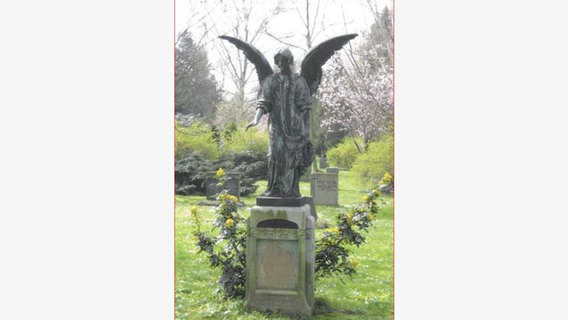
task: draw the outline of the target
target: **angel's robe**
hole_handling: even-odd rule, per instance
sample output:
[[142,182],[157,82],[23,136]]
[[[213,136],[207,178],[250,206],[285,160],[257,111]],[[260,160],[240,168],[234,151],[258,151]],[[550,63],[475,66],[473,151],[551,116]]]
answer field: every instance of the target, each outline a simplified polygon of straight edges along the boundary
[[294,197],[300,197],[299,188],[299,179],[307,170],[313,160],[313,153],[307,149],[311,148],[308,138],[309,129],[305,120],[310,107],[311,100],[309,88],[304,78],[296,74],[286,75],[276,73],[265,79],[259,93],[258,108],[262,108],[265,113],[269,113],[269,138],[268,163],[268,187],[260,196],[289,198]]

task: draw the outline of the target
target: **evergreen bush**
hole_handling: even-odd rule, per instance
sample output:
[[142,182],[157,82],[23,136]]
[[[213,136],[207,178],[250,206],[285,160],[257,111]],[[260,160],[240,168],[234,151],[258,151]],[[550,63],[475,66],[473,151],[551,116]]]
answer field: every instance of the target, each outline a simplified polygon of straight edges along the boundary
[[205,190],[203,184],[206,178],[206,174],[211,171],[212,165],[211,161],[203,158],[199,152],[191,152],[183,159],[176,162],[175,167],[175,193],[182,195],[189,195],[193,194],[198,195],[205,195]]
[[204,195],[206,191],[203,184],[208,173],[223,167],[226,171],[240,173],[241,196],[245,196],[257,190],[256,180],[267,180],[267,162],[268,136],[266,132],[257,131],[255,127],[248,131],[243,128],[238,128],[231,122],[221,131],[217,128],[212,128],[202,123],[194,122],[185,127],[178,122],[176,138],[176,194],[187,195]]

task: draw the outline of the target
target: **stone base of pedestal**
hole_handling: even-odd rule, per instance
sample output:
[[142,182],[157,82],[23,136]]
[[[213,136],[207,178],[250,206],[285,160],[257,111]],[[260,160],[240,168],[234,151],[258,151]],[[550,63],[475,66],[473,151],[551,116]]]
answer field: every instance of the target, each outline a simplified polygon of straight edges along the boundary
[[251,309],[277,311],[287,314],[302,315],[312,315],[314,306],[314,269],[315,265],[314,248],[314,234],[315,220],[311,213],[312,209],[309,204],[295,207],[271,206],[256,206],[252,208],[248,224],[248,233],[246,253],[247,263],[246,301]]

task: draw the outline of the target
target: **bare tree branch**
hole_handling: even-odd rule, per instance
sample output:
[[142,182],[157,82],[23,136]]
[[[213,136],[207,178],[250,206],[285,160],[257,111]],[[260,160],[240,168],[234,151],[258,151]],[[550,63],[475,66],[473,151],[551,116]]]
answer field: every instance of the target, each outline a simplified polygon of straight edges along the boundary
[[304,47],[298,46],[292,43],[282,40],[282,37],[279,38],[267,31],[266,30],[266,35],[267,35],[277,41],[284,45],[302,50],[305,52],[307,52],[307,51]]

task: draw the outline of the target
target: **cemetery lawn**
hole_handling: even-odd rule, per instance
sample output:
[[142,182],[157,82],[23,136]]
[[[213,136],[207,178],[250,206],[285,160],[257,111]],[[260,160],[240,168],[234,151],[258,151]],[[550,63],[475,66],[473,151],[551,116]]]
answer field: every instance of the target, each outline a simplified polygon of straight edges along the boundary
[[[352,282],[348,277],[344,277],[344,283],[337,277],[328,277],[316,279],[316,305],[313,319],[393,319],[393,214],[392,197],[381,197],[384,203],[378,202],[381,208],[374,225],[368,233],[362,232],[367,242],[359,247],[351,247],[351,257],[359,261]],[[215,293],[220,270],[210,268],[206,253],[199,253],[194,236],[196,228],[190,214],[190,208],[196,205],[202,225],[200,231],[210,231],[214,215],[215,206],[204,205],[205,196],[176,196],[175,223],[175,309],[176,320],[209,319],[245,319],[249,320],[272,319],[296,319],[284,315],[261,313],[257,311],[249,311],[244,300],[224,300],[220,295]],[[316,225],[316,240],[320,238],[326,224],[335,225],[335,217],[341,212],[346,211],[353,205],[362,204],[366,190],[353,184],[348,171],[339,171],[339,206],[316,206],[318,217]],[[239,210],[243,217],[248,217],[250,207],[254,206],[257,194],[263,191],[267,181],[259,181],[257,192],[241,199],[245,206]],[[310,195],[309,182],[301,182],[300,190],[303,195]]]

